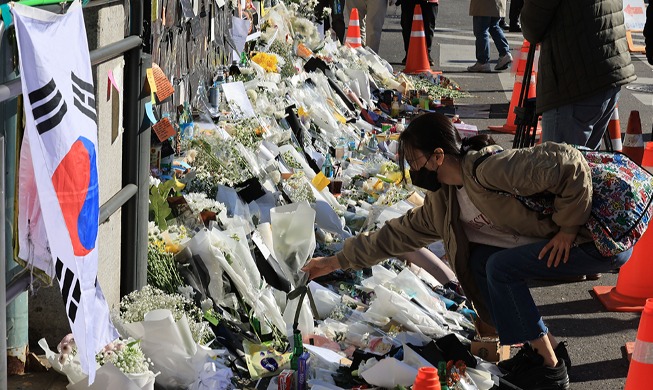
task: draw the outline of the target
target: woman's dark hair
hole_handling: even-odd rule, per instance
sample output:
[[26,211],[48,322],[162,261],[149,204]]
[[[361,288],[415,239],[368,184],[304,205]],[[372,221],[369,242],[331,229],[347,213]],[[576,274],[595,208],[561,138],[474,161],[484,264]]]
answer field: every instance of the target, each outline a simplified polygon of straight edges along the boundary
[[491,136],[483,134],[468,138],[461,138],[457,130],[450,119],[444,115],[439,113],[425,113],[413,119],[405,131],[402,132],[399,138],[398,155],[398,163],[404,176],[405,172],[406,154],[408,150],[419,150],[426,156],[431,155],[436,148],[442,148],[445,154],[460,156],[466,154],[468,150],[479,150],[486,146],[496,144]]

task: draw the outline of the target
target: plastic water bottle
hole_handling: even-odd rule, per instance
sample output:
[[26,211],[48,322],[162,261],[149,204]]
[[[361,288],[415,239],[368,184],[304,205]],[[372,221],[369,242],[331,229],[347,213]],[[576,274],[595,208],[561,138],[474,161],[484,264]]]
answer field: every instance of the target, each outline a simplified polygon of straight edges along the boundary
[[323,174],[328,178],[329,178],[333,177],[334,173],[334,167],[331,160],[330,154],[327,153],[323,164],[321,169]]

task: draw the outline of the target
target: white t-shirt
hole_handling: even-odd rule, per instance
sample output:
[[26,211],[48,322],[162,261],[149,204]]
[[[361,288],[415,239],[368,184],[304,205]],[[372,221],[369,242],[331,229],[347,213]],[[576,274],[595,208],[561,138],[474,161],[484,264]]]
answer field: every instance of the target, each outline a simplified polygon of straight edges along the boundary
[[494,225],[486,216],[479,211],[469,198],[464,187],[457,189],[457,197],[460,208],[460,219],[463,224],[464,230],[470,242],[484,244],[504,248],[512,248],[540,241],[543,239],[532,237],[522,236],[514,234]]

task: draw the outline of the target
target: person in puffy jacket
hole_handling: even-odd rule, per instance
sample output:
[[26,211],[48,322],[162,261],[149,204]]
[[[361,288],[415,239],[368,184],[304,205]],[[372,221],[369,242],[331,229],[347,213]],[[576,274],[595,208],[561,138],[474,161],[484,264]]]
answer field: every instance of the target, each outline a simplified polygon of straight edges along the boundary
[[[403,168],[408,163],[412,183],[427,190],[423,205],[410,210],[405,215],[389,221],[376,232],[360,234],[345,241],[343,249],[334,256],[315,258],[302,268],[312,279],[341,268],[360,269],[377,263],[384,259],[416,250],[438,239],[442,239],[450,262],[466,295],[472,302],[481,320],[496,327],[502,345],[509,345],[527,342],[517,356],[501,363],[499,367],[509,372],[504,379],[522,389],[566,389],[570,386],[567,371],[570,361],[564,342],[558,342],[545,325],[528,288],[527,281],[547,277],[570,276],[607,271],[624,264],[630,256],[631,249],[606,258],[600,254],[585,223],[589,220],[592,203],[592,184],[591,169],[580,151],[570,145],[547,142],[531,148],[504,150],[485,134],[462,140],[450,120],[439,113],[428,113],[414,119],[399,138],[399,159]],[[543,193],[554,194],[555,211],[550,215],[543,215],[527,208],[520,200],[502,193],[526,196]]]
[[542,114],[542,140],[568,143],[598,149],[618,100],[621,86],[636,79],[627,43],[622,0],[525,0],[521,15],[521,21],[524,38],[534,44],[541,44],[536,93],[537,112]]

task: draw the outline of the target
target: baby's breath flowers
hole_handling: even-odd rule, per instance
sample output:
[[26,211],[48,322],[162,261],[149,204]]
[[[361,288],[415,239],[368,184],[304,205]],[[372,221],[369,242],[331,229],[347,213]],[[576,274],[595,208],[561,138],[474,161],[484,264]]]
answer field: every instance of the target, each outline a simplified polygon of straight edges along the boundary
[[291,176],[285,183],[284,189],[291,200],[295,203],[301,202],[305,200],[310,203],[314,203],[316,200],[309,183],[307,180],[303,171],[299,171]]
[[203,316],[201,310],[195,306],[193,302],[185,298],[179,294],[168,294],[158,289],[151,286],[145,286],[141,290],[132,292],[123,298],[120,303],[119,321],[126,323],[143,322],[146,313],[153,310],[160,309],[166,309],[170,310],[175,321],[177,321],[185,314],[186,314],[192,335],[194,340],[200,344],[204,344],[210,341],[214,336],[207,323],[202,320]]
[[96,355],[96,362],[103,365],[109,362],[126,374],[138,374],[148,372],[153,364],[150,359],[145,356],[138,341],[128,337],[127,341],[118,339],[104,347],[103,350]]

